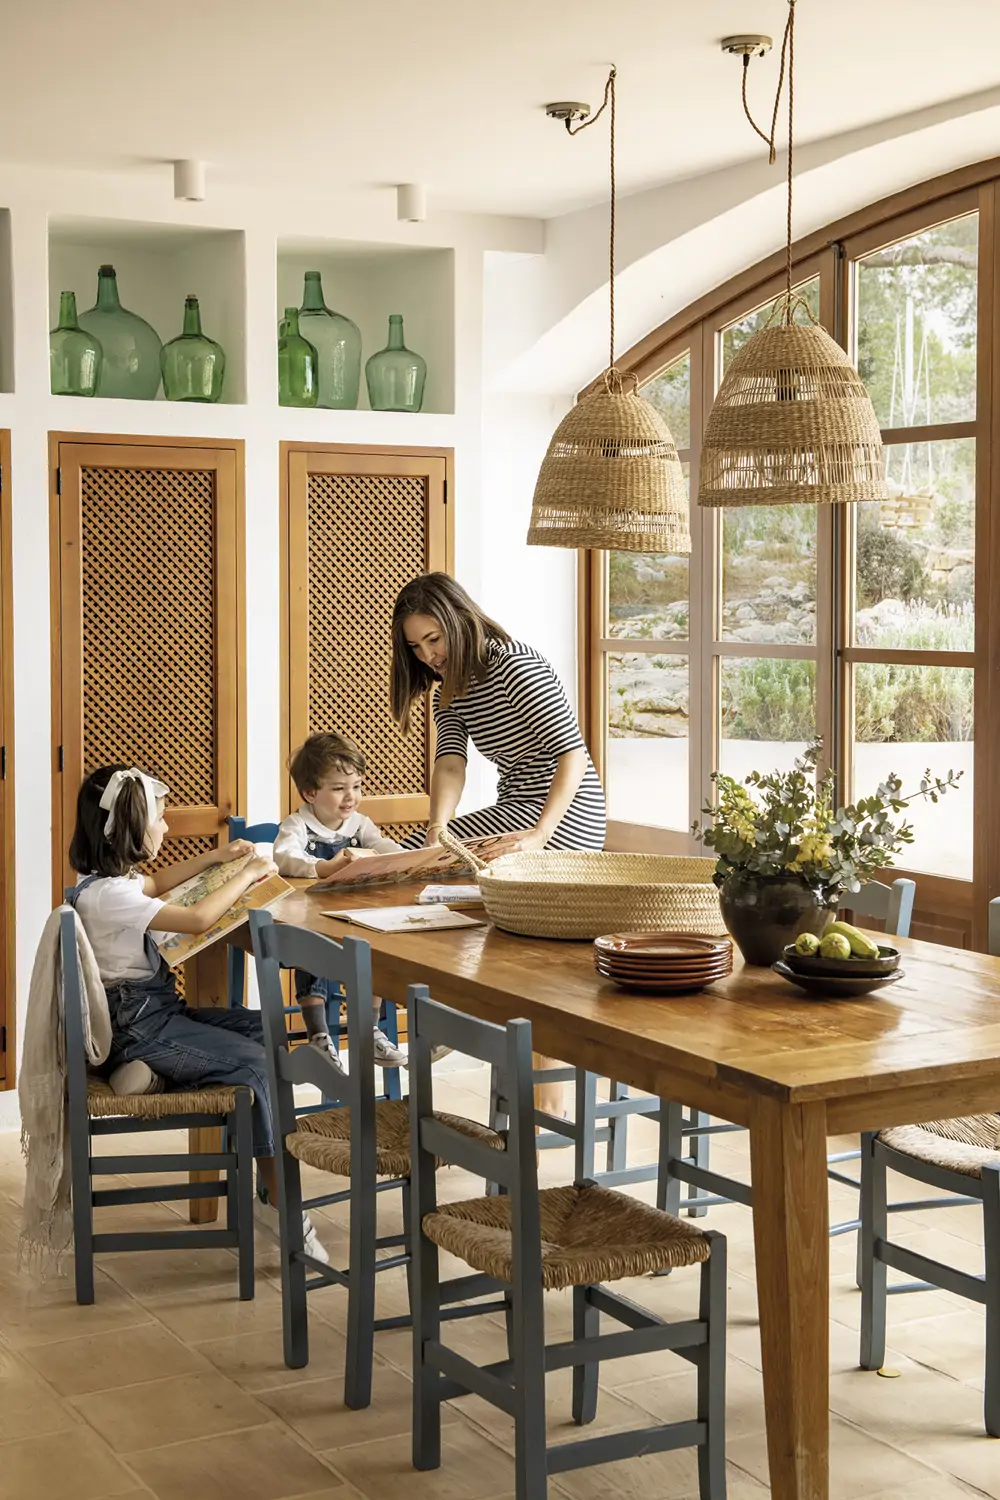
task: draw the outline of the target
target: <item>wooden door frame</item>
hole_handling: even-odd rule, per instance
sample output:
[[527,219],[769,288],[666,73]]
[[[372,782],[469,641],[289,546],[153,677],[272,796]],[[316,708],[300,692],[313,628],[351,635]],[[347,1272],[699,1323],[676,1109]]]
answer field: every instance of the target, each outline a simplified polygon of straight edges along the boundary
[[[293,599],[290,571],[293,548],[291,505],[291,472],[296,456],[312,454],[410,460],[440,459],[444,461],[444,571],[450,574],[454,571],[455,508],[454,503],[454,448],[412,445],[341,444],[281,440],[279,447],[280,489],[279,559],[280,575],[280,745],[281,761],[279,806],[281,817],[288,816],[292,805],[290,780],[285,769],[291,751],[292,697],[291,645],[293,613],[307,604],[303,592]],[[409,795],[393,799],[390,809],[379,814],[384,823],[420,821],[424,815],[418,805],[427,799]],[[432,721],[428,715],[428,732],[433,733]]]
[[[123,467],[129,466],[126,454],[134,451],[133,466],[141,466],[145,450],[190,453],[191,462],[174,466],[196,468],[200,455],[215,454],[217,472],[229,466],[234,509],[231,521],[232,554],[227,591],[235,607],[236,702],[232,705],[235,727],[229,772],[234,789],[234,807],[218,807],[219,833],[224,833],[226,817],[246,806],[246,626],[245,446],[243,441],[63,432],[49,432],[51,661],[52,687],[52,854],[53,900],[57,905],[62,899],[65,858],[73,820],[76,791],[72,766],[65,752],[64,693],[78,691],[78,685],[64,682],[62,667],[64,641],[72,629],[79,631],[83,621],[66,622],[64,605],[63,544],[61,517],[60,457],[63,447],[110,447],[121,453]],[[172,836],[183,837],[204,830],[191,827],[191,815],[175,814],[171,821]],[[223,746],[216,746],[220,781],[226,776]],[[215,620],[217,663],[223,622],[218,612]],[[226,563],[222,549],[218,548],[216,567]],[[215,537],[219,540],[220,516],[215,516]]]
[[4,862],[2,900],[0,919],[3,930],[0,945],[0,981],[4,986],[4,1001],[0,1016],[0,1023],[6,1027],[6,1044],[0,1055],[3,1073],[0,1077],[0,1092],[14,1087],[16,1074],[16,861],[14,783],[14,723],[13,590],[11,501],[11,454],[10,431],[4,428],[0,433],[0,743],[3,747],[3,764],[0,769],[0,806],[2,810],[2,839],[0,855]]

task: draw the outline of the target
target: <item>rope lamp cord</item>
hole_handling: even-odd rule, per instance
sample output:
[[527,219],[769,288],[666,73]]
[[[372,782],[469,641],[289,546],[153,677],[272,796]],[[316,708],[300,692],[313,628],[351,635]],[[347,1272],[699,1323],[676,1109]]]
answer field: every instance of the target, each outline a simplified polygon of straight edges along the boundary
[[788,143],[786,241],[786,293],[783,311],[783,321],[791,323],[793,310],[792,289],[792,222],[793,200],[794,114],[794,29],[796,0],[788,0],[789,12],[782,43],[778,81],[773,108],[770,133],[766,134],[756,123],[750,111],[747,98],[747,81],[750,58],[748,53],[743,54],[742,87],[742,102],[745,115],[754,130],[769,146],[769,163],[774,164],[776,153],[776,127],[787,62],[788,86]]
[[574,125],[570,119],[566,120],[567,133],[575,135],[596,123],[606,110],[610,108],[610,233],[609,242],[610,332],[609,373],[615,370],[615,257],[616,235],[616,101],[615,82],[617,74],[616,66],[612,65],[605,87],[603,102],[597,111],[589,118]]

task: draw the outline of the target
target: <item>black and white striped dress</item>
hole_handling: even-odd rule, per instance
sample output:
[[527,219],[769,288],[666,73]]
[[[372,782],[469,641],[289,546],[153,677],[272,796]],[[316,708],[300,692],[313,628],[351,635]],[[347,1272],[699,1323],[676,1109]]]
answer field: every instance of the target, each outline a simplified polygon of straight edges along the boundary
[[[516,642],[491,642],[489,647],[490,669],[485,681],[474,683],[466,694],[443,709],[436,700],[434,712],[437,735],[436,756],[457,755],[467,759],[469,738],[482,755],[496,764],[500,773],[496,804],[453,820],[448,828],[459,840],[535,827],[555,776],[558,757],[586,746],[561,684],[548,660],[529,646]],[[584,780],[546,847],[567,850],[602,850],[606,833],[606,810],[603,788],[588,753]],[[419,835],[409,842],[418,845],[423,841]]]

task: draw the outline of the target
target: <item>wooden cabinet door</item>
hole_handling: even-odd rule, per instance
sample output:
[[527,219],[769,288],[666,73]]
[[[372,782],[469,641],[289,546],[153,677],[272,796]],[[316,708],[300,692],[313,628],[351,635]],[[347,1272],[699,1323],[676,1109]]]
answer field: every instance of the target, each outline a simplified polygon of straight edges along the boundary
[[73,877],[67,858],[80,782],[95,766],[116,761],[135,765],[160,777],[170,788],[166,858],[180,859],[217,843],[228,816],[243,807],[244,735],[242,445],[182,441],[52,436],[53,536],[54,900]]
[[[400,837],[428,815],[432,731],[423,707],[408,738],[393,723],[389,708],[391,610],[399,589],[420,572],[451,569],[448,481],[451,459],[449,451],[339,448],[282,444],[284,743],[285,757],[312,731],[333,730],[358,741],[367,756],[364,811],[392,836]],[[284,808],[298,804],[296,791],[287,781],[283,789]]]
[[0,1088],[13,1087],[15,1050],[14,1023],[16,1009],[15,970],[15,862],[13,774],[13,694],[10,478],[10,433],[0,430]]

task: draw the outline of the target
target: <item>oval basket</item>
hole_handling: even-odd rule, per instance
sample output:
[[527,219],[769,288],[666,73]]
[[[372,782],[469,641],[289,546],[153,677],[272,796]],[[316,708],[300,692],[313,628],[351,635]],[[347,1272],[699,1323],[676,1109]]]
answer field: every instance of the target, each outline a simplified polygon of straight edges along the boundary
[[716,862],[708,858],[601,852],[543,851],[502,855],[486,867],[457,842],[442,832],[441,843],[461,855],[475,868],[487,913],[497,928],[522,935],[566,939],[589,939],[616,931],[664,931],[722,935],[726,931],[713,878]]

